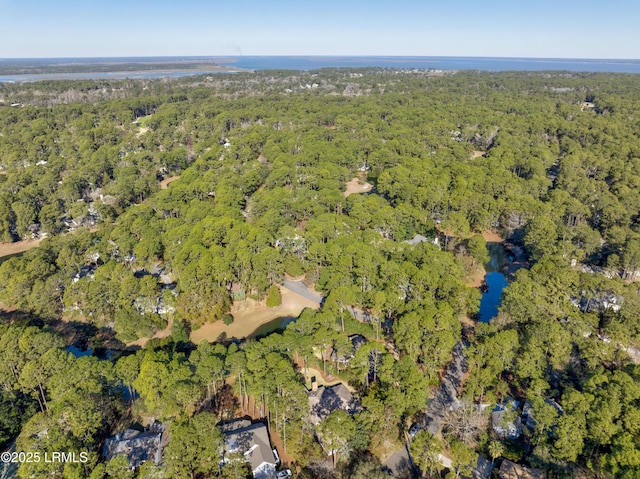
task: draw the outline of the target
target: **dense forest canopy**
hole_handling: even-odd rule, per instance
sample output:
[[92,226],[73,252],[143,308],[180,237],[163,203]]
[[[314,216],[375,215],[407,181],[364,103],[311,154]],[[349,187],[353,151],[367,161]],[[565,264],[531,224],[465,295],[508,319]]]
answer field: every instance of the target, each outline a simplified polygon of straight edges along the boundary
[[[0,302],[11,311],[0,326],[0,444],[15,440],[19,450],[91,450],[89,462],[59,467],[54,477],[214,477],[233,473],[204,459],[222,446],[219,434],[210,449],[186,448],[219,421],[258,403],[269,410],[269,422],[304,477],[375,477],[434,395],[457,343],[464,344],[469,369],[460,390],[460,408],[446,417],[439,435],[419,431],[410,452],[424,477],[441,477],[437,451],[453,457],[452,478],[465,473],[480,454],[493,459],[508,458],[547,470],[550,477],[638,477],[640,473],[640,367],[640,289],[640,76],[617,74],[459,72],[440,76],[418,71],[328,69],[312,72],[264,72],[164,80],[78,81],[0,84],[0,240],[7,243],[44,238],[39,246],[0,263]],[[278,303],[278,287],[286,277],[303,277],[326,297],[319,310],[307,310],[284,331],[257,341],[191,344],[188,332],[206,323],[227,320],[232,303],[247,297]],[[482,232],[497,232],[525,254],[530,267],[519,270],[506,289],[499,315],[486,325],[475,322],[480,294],[469,280],[488,259]],[[145,417],[170,422],[172,437],[163,465],[129,471],[127,463],[99,459],[104,438]],[[303,370],[309,365],[335,375],[351,386],[363,407],[356,415],[332,415],[315,428],[309,424]],[[510,396],[531,403],[536,423],[514,442],[497,436],[474,405],[499,403]],[[68,328],[81,328],[88,343],[98,350],[107,336],[120,344],[106,359],[73,356],[65,348]],[[171,337],[150,341],[138,352],[124,346],[163,329],[172,323]],[[331,438],[335,471],[330,471],[317,437]],[[345,195],[346,184],[354,179],[374,186],[368,193]],[[49,465],[24,464],[19,477],[39,477]],[[367,339],[352,355],[353,334]],[[473,416],[475,429],[460,427]],[[430,241],[408,242],[419,234]]]

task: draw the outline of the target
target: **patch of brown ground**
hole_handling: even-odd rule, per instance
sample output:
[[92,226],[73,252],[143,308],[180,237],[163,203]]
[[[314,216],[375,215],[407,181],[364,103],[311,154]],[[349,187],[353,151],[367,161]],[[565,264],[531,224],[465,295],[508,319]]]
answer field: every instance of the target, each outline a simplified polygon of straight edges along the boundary
[[271,442],[275,447],[277,451],[281,461],[284,466],[290,466],[295,460],[295,458],[284,451],[284,444],[278,432],[274,428],[270,428],[269,430]]
[[486,152],[480,151],[473,151],[472,155],[472,159],[478,159],[476,158],[482,157],[486,155]]
[[17,308],[14,306],[6,306],[4,303],[0,302],[0,311],[7,312],[5,313],[10,313],[15,312]]
[[262,325],[280,317],[296,317],[307,307],[315,309],[319,307],[317,303],[304,298],[280,286],[282,298],[282,305],[271,308],[264,303],[249,299],[245,301],[235,301],[230,312],[234,317],[234,322],[227,326],[221,321],[206,324],[191,333],[191,341],[196,344],[204,340],[215,342],[223,335],[227,339],[235,338],[242,339],[249,337]]
[[36,239],[34,240],[24,240],[16,242],[10,243],[0,243],[0,258],[11,255],[24,252],[30,249],[39,245],[42,239]]
[[504,240],[499,234],[493,231],[484,231],[481,233],[486,242],[491,242],[501,243],[505,241]]
[[477,288],[481,287],[483,282],[486,275],[486,271],[483,267],[479,267],[473,275],[469,277],[466,284],[470,287]]
[[468,315],[460,315],[459,318],[460,322],[464,325],[462,326],[470,327],[474,328],[476,325],[476,321],[475,321]]
[[346,185],[346,190],[343,194],[346,198],[352,194],[363,193],[370,191],[374,186],[366,182],[362,183],[360,178],[356,177],[349,181]]
[[159,183],[160,190],[161,189],[167,189],[169,184],[174,181],[180,178],[180,177],[178,174],[177,176],[173,176],[166,178]]
[[[480,233],[487,242],[496,242],[501,243],[505,241],[496,231],[487,230]],[[435,229],[440,233],[446,235],[450,237],[458,237],[450,231],[443,229],[441,224],[436,224]],[[463,238],[467,238],[471,236],[460,236]],[[472,235],[478,234],[477,232],[473,232]]]

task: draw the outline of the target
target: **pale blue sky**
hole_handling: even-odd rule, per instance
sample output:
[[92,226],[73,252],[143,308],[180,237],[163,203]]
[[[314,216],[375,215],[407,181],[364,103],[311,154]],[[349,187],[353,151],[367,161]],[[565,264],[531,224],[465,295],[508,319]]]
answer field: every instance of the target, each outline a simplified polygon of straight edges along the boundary
[[541,0],[534,2],[513,0],[397,1],[360,0],[286,1],[229,0],[225,1],[183,0],[137,0],[0,0],[0,58],[47,57],[226,55],[391,55],[428,56],[485,56],[583,58],[640,58],[640,0]]

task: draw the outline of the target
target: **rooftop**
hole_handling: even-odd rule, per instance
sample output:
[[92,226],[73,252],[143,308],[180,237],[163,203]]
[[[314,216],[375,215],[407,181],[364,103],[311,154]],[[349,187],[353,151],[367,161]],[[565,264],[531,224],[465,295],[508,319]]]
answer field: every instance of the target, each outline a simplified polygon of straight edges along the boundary
[[546,474],[543,470],[529,468],[522,466],[505,459],[502,464],[499,470],[499,477],[502,479],[546,479]]
[[352,414],[358,411],[361,407],[353,397],[344,384],[340,383],[330,387],[320,386],[317,390],[308,392],[310,411],[310,419],[312,424],[316,425],[326,418],[329,414],[335,410],[342,409]]
[[106,440],[104,445],[102,454],[107,461],[120,454],[126,454],[132,468],[138,467],[143,463],[151,460],[156,464],[162,463],[162,452],[164,447],[168,443],[167,424],[156,422],[150,426],[148,430],[142,431],[132,429],[128,429]]
[[269,436],[267,428],[263,422],[253,424],[248,420],[239,420],[221,426],[221,430],[225,435],[225,454],[234,453],[239,453],[243,454],[250,464],[255,478],[258,479],[268,479],[275,478],[276,459],[270,444]]
[[511,439],[517,439],[522,433],[521,421],[517,411],[519,403],[511,398],[507,398],[503,403],[496,405],[492,412],[491,417],[493,430],[500,436]]

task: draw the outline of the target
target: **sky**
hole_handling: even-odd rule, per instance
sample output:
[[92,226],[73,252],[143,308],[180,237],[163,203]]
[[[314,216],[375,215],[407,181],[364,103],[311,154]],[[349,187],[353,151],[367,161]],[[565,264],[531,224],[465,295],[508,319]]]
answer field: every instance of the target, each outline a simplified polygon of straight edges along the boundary
[[0,58],[163,56],[343,55],[454,56],[640,59],[640,0],[634,0],[488,0],[484,1],[462,0],[451,1],[437,0],[324,0],[320,1],[210,0],[0,0]]

